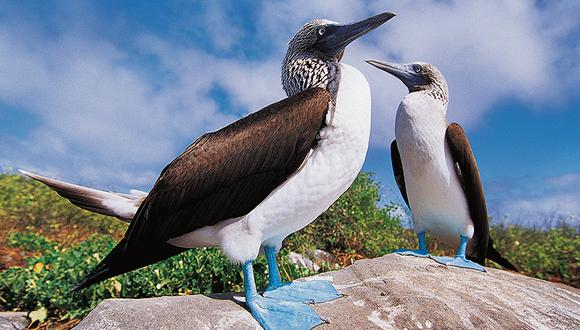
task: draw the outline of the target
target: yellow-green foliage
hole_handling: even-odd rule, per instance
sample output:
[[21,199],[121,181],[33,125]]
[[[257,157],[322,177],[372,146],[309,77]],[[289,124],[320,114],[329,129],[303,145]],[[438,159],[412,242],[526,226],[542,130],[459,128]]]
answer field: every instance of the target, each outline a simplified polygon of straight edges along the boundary
[[494,240],[494,245],[507,259],[512,261],[525,274],[543,279],[560,281],[578,287],[580,286],[580,236],[575,228],[567,226],[553,228],[548,230],[544,230],[513,226],[498,225],[492,226],[490,234]]
[[[216,292],[242,291],[242,273],[240,267],[231,263],[216,249],[193,249],[175,257],[102,282],[85,289],[78,293],[71,293],[69,289],[101,261],[108,251],[113,248],[115,241],[106,235],[96,235],[84,242],[70,248],[63,248],[39,235],[31,233],[13,233],[8,238],[8,245],[39,253],[37,257],[28,258],[26,267],[12,267],[0,274],[0,301],[5,309],[34,310],[43,307],[47,308],[50,316],[60,319],[71,319],[83,317],[103,299],[115,297],[150,297],[166,295],[195,294],[208,294]],[[285,251],[280,256],[283,275],[288,280],[313,274],[310,270],[302,269],[290,262]],[[267,282],[267,269],[265,259],[260,257],[254,265],[257,285],[265,289]]]
[[[12,175],[0,175],[0,250],[17,252],[27,256],[22,267],[12,267],[0,273],[0,310],[36,310],[45,306],[50,318],[69,319],[82,317],[101,300],[110,297],[146,297],[164,295],[207,293],[242,290],[242,278],[239,266],[231,264],[216,249],[195,249],[165,261],[102,282],[73,295],[68,290],[98,263],[114,245],[126,228],[126,223],[80,210],[40,184]],[[288,258],[288,251],[296,251],[308,254],[316,248],[334,253],[341,267],[356,259],[379,256],[398,248],[416,248],[415,233],[401,226],[399,220],[390,216],[391,206],[377,207],[380,194],[379,186],[368,173],[361,173],[352,186],[334,205],[315,222],[287,239],[281,254],[282,276],[289,280],[313,273],[291,263]],[[540,278],[561,281],[579,287],[578,262],[580,255],[580,238],[575,228],[563,227],[545,231],[513,226],[492,226],[491,234],[497,248],[526,274]],[[265,261],[260,257],[255,266],[257,285],[264,288],[267,282]],[[430,239],[429,243],[434,254],[443,254],[442,248]]]

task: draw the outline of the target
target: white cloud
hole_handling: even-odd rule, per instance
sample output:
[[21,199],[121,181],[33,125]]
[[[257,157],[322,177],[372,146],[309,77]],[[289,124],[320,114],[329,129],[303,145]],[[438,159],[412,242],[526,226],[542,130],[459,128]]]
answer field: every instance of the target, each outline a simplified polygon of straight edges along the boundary
[[559,224],[559,222],[564,222],[573,227],[580,228],[580,194],[568,193],[558,193],[554,194],[547,194],[543,196],[529,197],[522,197],[503,200],[498,206],[499,212],[492,213],[498,219],[504,219],[512,223],[531,226],[542,226],[549,228]]
[[[420,60],[435,63],[446,76],[450,90],[449,116],[451,121],[457,121],[467,128],[477,125],[484,113],[490,110],[495,103],[506,97],[516,97],[530,104],[545,104],[559,97],[567,84],[555,65],[564,55],[560,46],[554,44],[550,34],[544,32],[543,15],[530,1],[472,1],[442,2],[418,3],[412,2],[398,2],[390,5],[383,3],[377,4],[376,9],[393,7],[399,15],[393,20],[390,31],[382,30],[377,38],[379,47],[384,50],[381,58],[405,62]],[[380,135],[387,135],[393,131],[382,130]],[[389,114],[390,118],[394,117],[394,106]],[[552,20],[552,25],[559,25],[558,21]],[[574,80],[578,77],[567,77]]]
[[[273,36],[289,35],[294,31],[290,27],[300,25],[311,18],[323,16],[343,22],[350,22],[369,15],[385,11],[393,11],[398,15],[378,30],[349,46],[344,61],[359,68],[371,83],[374,107],[372,144],[382,147],[393,138],[394,117],[399,101],[406,91],[403,85],[394,78],[367,66],[363,61],[368,58],[405,62],[420,60],[436,64],[444,72],[450,87],[450,120],[459,122],[468,129],[475,126],[495,103],[506,97],[516,97],[530,104],[539,106],[558,101],[565,92],[579,93],[569,87],[579,82],[578,63],[578,47],[572,50],[568,40],[565,45],[557,42],[578,32],[578,21],[571,13],[580,6],[570,1],[563,1],[556,4],[549,3],[540,9],[531,1],[435,1],[411,2],[375,1],[370,3],[347,1],[317,1],[314,5],[299,1],[288,4],[284,2],[270,3],[264,7],[261,24],[271,31]],[[571,62],[562,68],[562,62]]]
[[232,23],[231,16],[235,15],[235,11],[231,7],[231,3],[226,3],[215,1],[209,1],[204,3],[203,23],[201,26],[206,27],[203,31],[210,35],[215,47],[220,50],[230,50],[243,33],[240,27]]
[[[11,141],[16,144],[3,151],[2,166],[37,168],[44,173],[52,167],[55,176],[67,179],[112,184],[143,184],[142,177],[149,177],[152,185],[151,168],[159,169],[187,144],[182,142],[184,138],[192,139],[209,129],[218,127],[236,118],[219,112],[217,104],[206,95],[204,87],[212,85],[211,77],[198,76],[199,83],[195,86],[177,85],[155,90],[154,84],[142,78],[140,74],[122,62],[128,60],[128,54],[111,43],[100,40],[86,40],[74,36],[66,35],[50,40],[41,41],[21,36],[8,26],[2,26],[0,36],[0,70],[3,74],[0,80],[0,98],[5,102],[34,114],[40,118],[41,124],[28,133],[28,139],[24,141]],[[90,175],[92,167],[104,173],[100,178]],[[132,170],[136,176],[132,179],[123,174]],[[121,183],[112,180],[124,177]]]
[[564,221],[573,226],[580,228],[580,173],[568,173],[563,175],[539,179],[524,177],[511,182],[491,183],[491,189],[495,191],[496,197],[488,200],[488,206],[493,217],[499,219],[506,219],[510,222],[549,227],[555,225],[560,221]]
[[[580,190],[580,173],[568,173],[566,174],[546,179],[546,183],[555,187],[562,188],[575,188]],[[580,199],[579,202],[580,204]]]
[[[556,98],[578,84],[578,41],[563,42],[579,29],[574,14],[579,6],[572,1],[562,1],[539,9],[532,1],[410,2],[375,1],[371,2],[327,1],[266,2],[259,6],[252,39],[233,19],[231,8],[212,5],[205,10],[202,21],[211,42],[216,51],[209,51],[161,35],[139,34],[130,40],[109,40],[111,34],[99,34],[106,24],[89,9],[77,5],[67,16],[71,21],[57,23],[57,35],[45,33],[42,26],[15,19],[0,20],[0,101],[38,116],[39,124],[22,139],[8,139],[8,133],[0,133],[0,166],[25,167],[77,182],[88,182],[107,187],[149,186],[161,167],[198,135],[233,121],[238,115],[254,111],[283,97],[279,79],[280,66],[287,42],[298,27],[311,18],[324,17],[348,23],[382,11],[395,11],[399,16],[349,47],[344,61],[359,68],[370,81],[373,94],[373,145],[384,147],[393,137],[394,114],[401,97],[406,93],[401,83],[364,63],[367,58],[404,61],[425,60],[437,64],[447,76],[451,90],[450,117],[469,127],[475,125],[496,101],[504,97],[517,97],[534,104],[540,104]],[[209,95],[216,86],[225,90],[234,106],[242,110],[234,114],[220,111],[219,103]],[[241,50],[252,45],[239,43],[242,36],[268,46],[256,59],[248,59]],[[189,21],[181,20],[167,30],[182,28]],[[84,26],[76,16],[92,23]]]

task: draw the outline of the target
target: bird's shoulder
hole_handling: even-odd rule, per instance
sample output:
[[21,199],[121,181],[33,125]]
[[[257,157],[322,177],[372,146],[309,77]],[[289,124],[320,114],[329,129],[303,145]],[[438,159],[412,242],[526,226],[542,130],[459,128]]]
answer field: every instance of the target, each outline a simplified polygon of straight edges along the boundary
[[290,136],[299,136],[321,129],[321,118],[325,117],[330,101],[330,95],[326,89],[320,88],[312,88],[286,98],[250,114],[216,131],[204,134],[187,147],[185,151],[164,168],[158,180],[167,182],[190,177],[184,172],[193,167],[210,166],[199,163],[200,159],[204,159],[215,164],[218,159],[231,158],[240,153],[248,154],[257,153],[267,148],[269,140],[275,140],[273,145],[282,145],[291,141]]

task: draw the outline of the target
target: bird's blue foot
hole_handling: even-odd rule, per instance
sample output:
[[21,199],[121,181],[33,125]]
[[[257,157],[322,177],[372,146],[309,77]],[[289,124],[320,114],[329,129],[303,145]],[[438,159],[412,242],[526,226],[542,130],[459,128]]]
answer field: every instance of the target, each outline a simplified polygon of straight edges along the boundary
[[262,297],[257,292],[253,273],[252,260],[243,263],[244,283],[244,287],[246,303],[252,315],[264,329],[310,329],[325,322],[312,308],[305,304],[298,302],[286,301]]
[[486,272],[483,266],[479,265],[479,264],[469,260],[466,257],[466,252],[468,237],[460,236],[460,245],[457,250],[457,253],[455,257],[442,257],[432,256],[431,258],[437,262],[441,264],[463,268],[472,269],[484,272]]
[[463,268],[472,269],[484,272],[486,272],[485,268],[477,263],[467,259],[465,256],[447,257],[432,256],[431,258],[437,262],[449,266],[453,266]]
[[394,253],[405,256],[411,256],[427,258],[431,256],[430,255],[427,250],[417,250],[403,249],[399,249],[392,252]]
[[278,300],[306,303],[320,303],[334,300],[342,296],[335,288],[330,281],[320,280],[314,280],[310,281],[284,283],[276,287],[269,287],[263,294],[264,297],[270,298]]
[[277,300],[307,303],[319,303],[333,300],[342,296],[334,287],[330,281],[318,280],[299,282],[282,283],[277,263],[275,247],[265,246],[264,249],[268,263],[269,279],[269,285],[262,296]]
[[401,249],[392,252],[400,255],[409,256],[421,257],[426,258],[430,257],[430,255],[427,248],[425,237],[425,232],[423,231],[419,233],[418,234],[419,246],[419,250]]
[[312,308],[307,305],[298,302],[284,301],[261,297],[256,295],[246,301],[246,303],[250,310],[252,315],[260,324],[265,329],[310,329],[325,322]]

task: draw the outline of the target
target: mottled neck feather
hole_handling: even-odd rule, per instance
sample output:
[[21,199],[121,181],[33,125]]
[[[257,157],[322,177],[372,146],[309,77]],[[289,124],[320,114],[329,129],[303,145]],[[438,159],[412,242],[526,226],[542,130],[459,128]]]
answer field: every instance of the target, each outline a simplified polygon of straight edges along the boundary
[[412,92],[417,91],[421,91],[436,100],[441,102],[445,110],[446,110],[449,101],[448,96],[448,87],[446,81],[443,79],[431,79],[429,84],[425,85],[417,86],[412,90],[409,90]]
[[282,68],[282,85],[284,90],[288,96],[294,95],[310,88],[317,87],[326,88],[329,92],[334,103],[340,79],[340,64],[336,61],[326,61],[316,57],[305,55],[299,55],[288,53],[284,61]]
[[447,106],[449,100],[448,97],[448,89],[447,85],[445,81],[437,80],[433,80],[430,85],[431,89],[429,90],[429,94],[434,98],[440,101],[446,106]]

